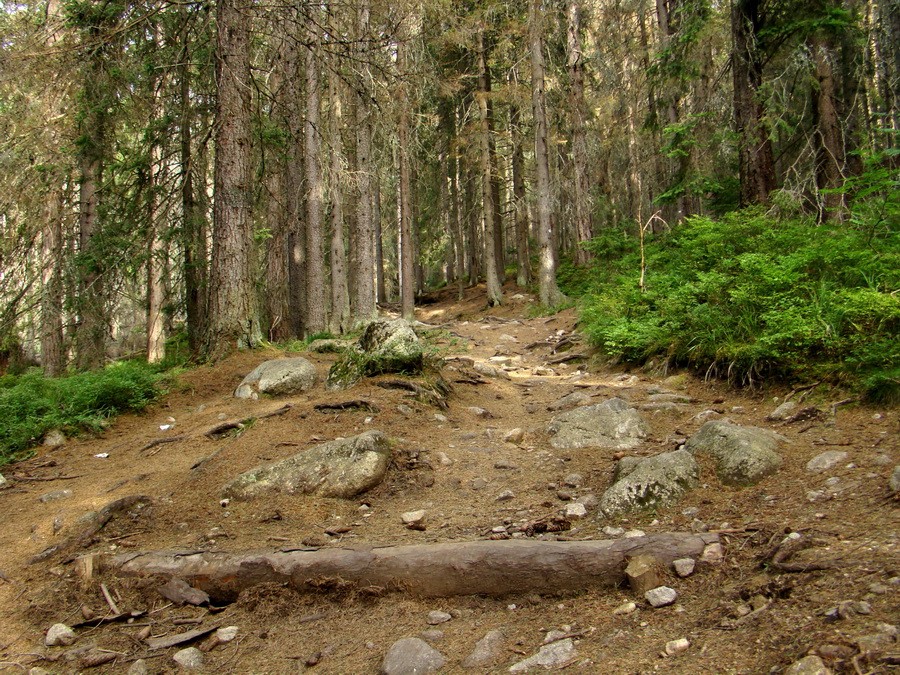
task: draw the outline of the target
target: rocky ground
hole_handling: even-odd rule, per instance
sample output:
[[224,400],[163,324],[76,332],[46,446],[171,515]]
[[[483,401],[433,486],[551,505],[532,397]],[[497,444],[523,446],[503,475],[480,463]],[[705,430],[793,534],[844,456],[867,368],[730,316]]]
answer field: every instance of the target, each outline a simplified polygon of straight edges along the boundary
[[[422,332],[444,364],[442,376],[452,384],[447,410],[416,399],[407,391],[376,386],[395,375],[367,378],[345,391],[326,391],[323,381],[335,354],[300,353],[316,367],[317,383],[303,394],[240,400],[231,396],[246,374],[281,351],[243,353],[182,375],[163,399],[142,415],[122,417],[99,438],[72,438],[2,472],[8,481],[0,491],[0,604],[0,671],[5,672],[173,673],[199,662],[192,672],[361,674],[426,672],[721,673],[888,673],[900,663],[900,536],[898,502],[889,484],[900,458],[897,410],[863,407],[821,387],[793,392],[788,406],[772,416],[792,391],[788,387],[751,392],[677,373],[602,368],[589,358],[571,310],[550,317],[526,318],[533,299],[509,289],[507,305],[486,312],[483,289],[470,289],[461,303],[447,291],[419,309]],[[421,598],[412,593],[329,582],[309,593],[267,583],[243,592],[234,603],[195,606],[173,602],[158,591],[164,580],[123,578],[98,569],[104,558],[84,555],[174,549],[181,552],[316,549],[514,539],[580,541],[691,531],[717,534],[722,547],[660,572],[650,599],[625,580],[616,587],[554,591],[554,579],[514,594]],[[223,495],[224,486],[246,471],[332,440],[375,430],[390,439],[390,464],[380,484],[353,498],[273,493],[243,502]],[[612,407],[632,417],[633,442],[579,447],[558,428],[562,419],[616,398]],[[703,436],[728,437],[730,427],[755,428],[761,455],[744,456],[749,440],[734,440],[737,456],[703,445]],[[617,478],[624,495],[651,495],[644,508],[631,512],[610,489]],[[197,639],[166,647],[187,631],[207,631]],[[96,619],[131,612],[136,615],[98,625]],[[673,485],[660,484],[658,475],[681,475]],[[325,407],[363,400],[365,407]],[[101,510],[113,502],[125,507],[115,512]]]

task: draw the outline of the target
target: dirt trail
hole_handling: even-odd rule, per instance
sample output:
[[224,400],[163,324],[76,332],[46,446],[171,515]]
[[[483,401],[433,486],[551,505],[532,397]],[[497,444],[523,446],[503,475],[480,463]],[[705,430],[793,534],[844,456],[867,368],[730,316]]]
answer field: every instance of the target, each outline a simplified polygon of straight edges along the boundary
[[[36,665],[52,673],[80,672],[75,662],[45,660],[66,650],[42,646],[44,631],[56,621],[71,624],[109,610],[99,585],[103,580],[120,609],[151,612],[133,623],[79,630],[79,642],[121,653],[119,660],[88,672],[125,673],[131,660],[147,653],[136,635],[148,623],[156,636],[208,625],[239,626],[238,639],[207,654],[202,672],[376,674],[386,651],[395,640],[424,633],[428,611],[443,610],[453,615],[432,643],[448,660],[441,673],[502,672],[537,650],[548,630],[576,634],[577,655],[565,673],[777,673],[808,651],[826,644],[845,645],[900,618],[900,513],[887,488],[888,477],[900,458],[897,411],[843,405],[835,415],[792,424],[768,423],[775,391],[765,398],[680,374],[655,378],[645,374],[602,370],[558,357],[587,350],[579,341],[557,351],[559,340],[572,340],[575,318],[572,310],[550,317],[524,319],[533,299],[510,290],[508,305],[484,313],[484,289],[470,289],[461,303],[447,290],[419,309],[418,318],[432,327],[430,338],[449,358],[443,375],[454,384],[446,412],[366,380],[346,392],[326,392],[322,381],[334,356],[303,353],[318,367],[320,383],[304,396],[246,402],[230,397],[235,386],[255,365],[282,352],[248,352],[186,374],[165,398],[142,415],[122,417],[99,438],[75,439],[2,471],[14,485],[0,492],[0,607],[0,672],[23,672]],[[554,414],[547,406],[576,390],[600,402],[614,395],[640,405],[661,389],[682,394],[691,400],[676,410],[643,410],[654,432],[634,454],[649,455],[674,449],[701,426],[705,415],[725,414],[737,423],[773,428],[789,438],[780,472],[749,489],[723,487],[702,459],[701,486],[674,506],[611,521],[592,513],[565,532],[540,535],[555,538],[608,538],[603,528],[640,529],[648,533],[689,530],[693,526],[727,531],[725,561],[714,569],[669,582],[680,594],[676,605],[654,610],[628,589],[557,596],[533,594],[497,599],[474,597],[421,600],[398,593],[375,597],[349,592],[300,595],[284,588],[261,586],[215,615],[203,608],[170,606],[149,583],[102,579],[82,584],[65,555],[28,566],[28,559],[83,528],[84,515],[124,496],[142,494],[155,500],[137,519],[117,518],[99,533],[89,548],[70,552],[163,549],[245,550],[289,545],[340,546],[466,541],[491,537],[493,528],[557,516],[568,500],[608,488],[617,457],[605,450],[552,450],[545,429]],[[232,477],[258,464],[292,455],[315,443],[378,428],[394,440],[395,460],[384,484],[355,500],[278,496],[255,502],[220,504],[220,489]],[[840,568],[789,574],[765,566],[787,532],[801,532],[819,542],[806,559],[840,561]],[[505,646],[490,667],[464,672],[460,664],[479,639],[495,628],[506,635]],[[809,460],[827,449],[848,452],[847,458],[830,471],[814,474],[804,468]],[[825,613],[844,600],[866,600],[872,611],[832,622]],[[318,412],[314,404],[369,399],[379,411]],[[212,439],[203,434],[224,421],[258,417],[238,434]],[[884,662],[832,662],[835,672],[889,672]],[[404,528],[399,515],[419,508],[428,511],[425,531]],[[176,672],[170,649],[147,660],[152,673]],[[667,641],[687,637],[692,647],[673,658],[659,656]],[[483,376],[472,364],[506,367],[506,377]],[[502,439],[513,427],[526,431],[517,444]],[[585,484],[574,488],[563,485],[570,474],[581,474]],[[621,616],[613,611],[632,599],[638,610]],[[261,418],[287,403],[293,404],[285,414]],[[755,607],[766,607],[742,622],[738,617]],[[154,440],[185,437],[149,447]]]

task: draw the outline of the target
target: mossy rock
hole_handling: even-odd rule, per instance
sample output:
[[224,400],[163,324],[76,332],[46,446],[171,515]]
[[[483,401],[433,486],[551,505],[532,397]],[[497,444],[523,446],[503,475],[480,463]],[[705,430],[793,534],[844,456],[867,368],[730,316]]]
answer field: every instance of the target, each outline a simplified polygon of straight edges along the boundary
[[343,353],[330,369],[326,381],[326,388],[331,390],[348,388],[364,377],[387,373],[421,373],[424,365],[424,351],[422,343],[408,322],[401,319],[388,320],[380,319],[369,324],[355,345]]

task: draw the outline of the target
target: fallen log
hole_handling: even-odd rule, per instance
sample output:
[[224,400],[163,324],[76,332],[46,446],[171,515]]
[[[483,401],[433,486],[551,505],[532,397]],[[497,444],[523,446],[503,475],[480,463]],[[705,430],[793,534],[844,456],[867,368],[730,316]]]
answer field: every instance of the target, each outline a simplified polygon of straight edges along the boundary
[[105,556],[98,562],[102,569],[118,576],[149,576],[178,577],[209,594],[215,602],[233,601],[241,591],[261,583],[279,583],[301,591],[319,591],[330,588],[389,591],[400,590],[426,597],[481,594],[495,596],[521,592],[554,592],[620,585],[625,582],[625,567],[632,556],[652,555],[668,568],[676,558],[700,558],[707,546],[720,540],[714,533],[661,533],[647,536],[609,540],[563,542],[523,540],[456,542],[426,545],[308,549],[301,548],[245,553],[156,551]]

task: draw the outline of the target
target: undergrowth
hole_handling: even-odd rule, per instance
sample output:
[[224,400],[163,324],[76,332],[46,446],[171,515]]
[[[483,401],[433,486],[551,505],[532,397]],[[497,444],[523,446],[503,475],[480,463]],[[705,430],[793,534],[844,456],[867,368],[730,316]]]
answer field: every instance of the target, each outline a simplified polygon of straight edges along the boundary
[[160,376],[155,368],[139,362],[122,362],[103,369],[60,378],[46,378],[38,369],[18,376],[8,375],[0,378],[0,464],[21,459],[49,430],[58,429],[67,434],[101,430],[108,418],[123,412],[142,409],[157,397]]
[[900,401],[900,211],[880,215],[877,230],[854,221],[841,225],[820,225],[801,217],[777,220],[759,209],[745,209],[716,220],[695,216],[666,234],[646,239],[644,285],[641,289],[641,259],[638,238],[608,233],[590,244],[596,259],[589,270],[563,269],[560,280],[566,293],[581,296],[582,328],[592,342],[609,354],[634,362],[659,357],[749,385],[765,377],[829,381],[858,390],[872,400]]

